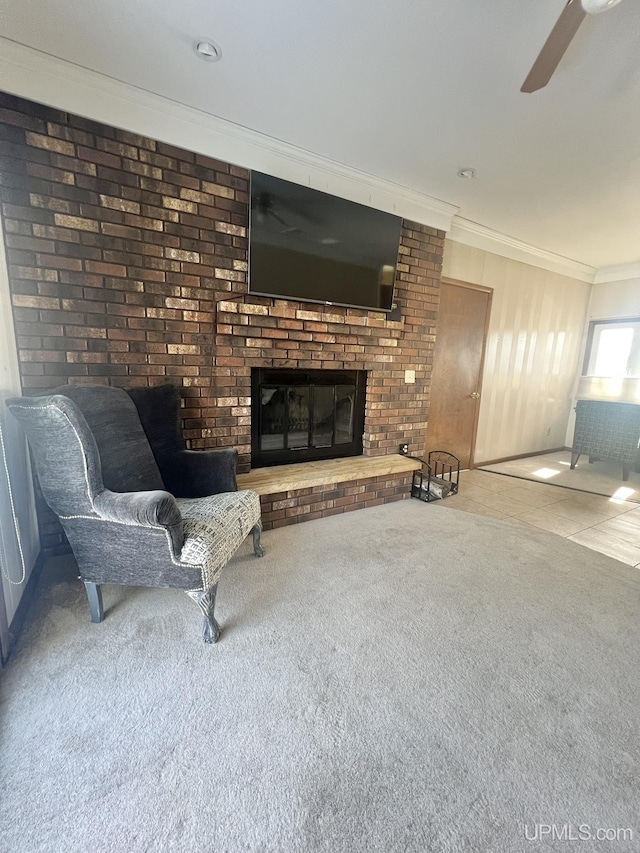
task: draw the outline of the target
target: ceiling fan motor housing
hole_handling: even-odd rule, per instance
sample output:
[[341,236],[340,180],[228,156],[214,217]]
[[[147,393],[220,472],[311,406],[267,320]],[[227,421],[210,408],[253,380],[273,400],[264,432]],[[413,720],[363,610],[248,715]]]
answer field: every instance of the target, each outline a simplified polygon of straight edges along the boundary
[[604,11],[618,4],[621,0],[581,0],[581,4],[585,12],[589,14],[596,14]]

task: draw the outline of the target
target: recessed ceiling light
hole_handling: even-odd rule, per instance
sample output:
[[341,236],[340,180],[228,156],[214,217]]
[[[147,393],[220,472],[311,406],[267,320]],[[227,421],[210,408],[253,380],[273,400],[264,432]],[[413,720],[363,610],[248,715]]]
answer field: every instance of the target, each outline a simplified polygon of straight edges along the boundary
[[222,55],[222,51],[219,45],[212,40],[207,38],[199,38],[194,43],[194,49],[197,55],[203,60],[211,62],[215,62],[221,59]]
[[475,177],[475,169],[468,167],[458,169],[457,175],[462,178],[471,179]]

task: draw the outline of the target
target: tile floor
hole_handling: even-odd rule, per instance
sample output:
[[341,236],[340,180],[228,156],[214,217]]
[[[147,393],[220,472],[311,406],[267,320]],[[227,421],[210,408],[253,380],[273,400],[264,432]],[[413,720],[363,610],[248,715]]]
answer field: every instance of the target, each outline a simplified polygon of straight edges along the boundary
[[640,504],[525,480],[474,469],[460,474],[460,492],[446,499],[443,506],[494,518],[507,519],[544,529],[598,551],[629,565],[640,568]]
[[610,496],[615,495],[625,500],[638,502],[640,498],[640,473],[632,470],[627,481],[622,480],[622,465],[612,460],[601,460],[590,462],[588,456],[580,455],[576,468],[571,470],[571,450],[563,450],[552,453],[513,459],[498,463],[481,466],[481,470],[541,483],[565,487],[574,490],[597,493]]

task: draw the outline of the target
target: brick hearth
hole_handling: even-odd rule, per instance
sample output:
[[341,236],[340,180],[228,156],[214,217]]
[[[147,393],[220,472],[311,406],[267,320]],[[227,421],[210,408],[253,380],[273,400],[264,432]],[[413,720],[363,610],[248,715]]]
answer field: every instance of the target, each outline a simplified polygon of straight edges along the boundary
[[309,520],[402,499],[408,496],[413,471],[422,466],[414,460],[401,455],[389,455],[374,457],[355,457],[333,460],[325,460],[255,469],[247,473],[238,475],[238,488],[254,489],[260,496],[264,529],[286,525],[302,520]]
[[[346,368],[368,370],[364,441],[364,456],[375,457],[395,452],[398,444],[407,441],[412,453],[420,453],[424,447],[444,233],[407,220],[403,224],[396,287],[402,318],[394,323],[377,313],[247,295],[249,174],[248,170],[0,93],[0,199],[22,382],[25,393],[43,391],[64,383],[104,383],[128,387],[169,381],[182,386],[184,429],[191,447],[204,448],[232,445],[238,448],[242,473],[250,468],[250,367]],[[266,513],[286,512],[269,523],[287,523],[408,495],[408,475],[354,479],[329,490],[316,486],[273,496]],[[40,507],[42,544],[51,551],[64,544],[57,519]],[[404,384],[405,370],[415,370],[416,384]],[[274,509],[281,500],[294,503]]]

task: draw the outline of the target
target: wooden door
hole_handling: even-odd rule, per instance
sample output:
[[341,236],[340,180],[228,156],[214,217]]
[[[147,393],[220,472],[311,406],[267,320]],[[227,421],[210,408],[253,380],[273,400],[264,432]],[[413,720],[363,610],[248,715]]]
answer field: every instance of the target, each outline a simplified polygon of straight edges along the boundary
[[432,450],[446,450],[459,458],[463,469],[472,467],[480,401],[482,369],[492,293],[489,289],[448,279],[442,280],[431,385],[429,416],[427,428],[425,454]]

